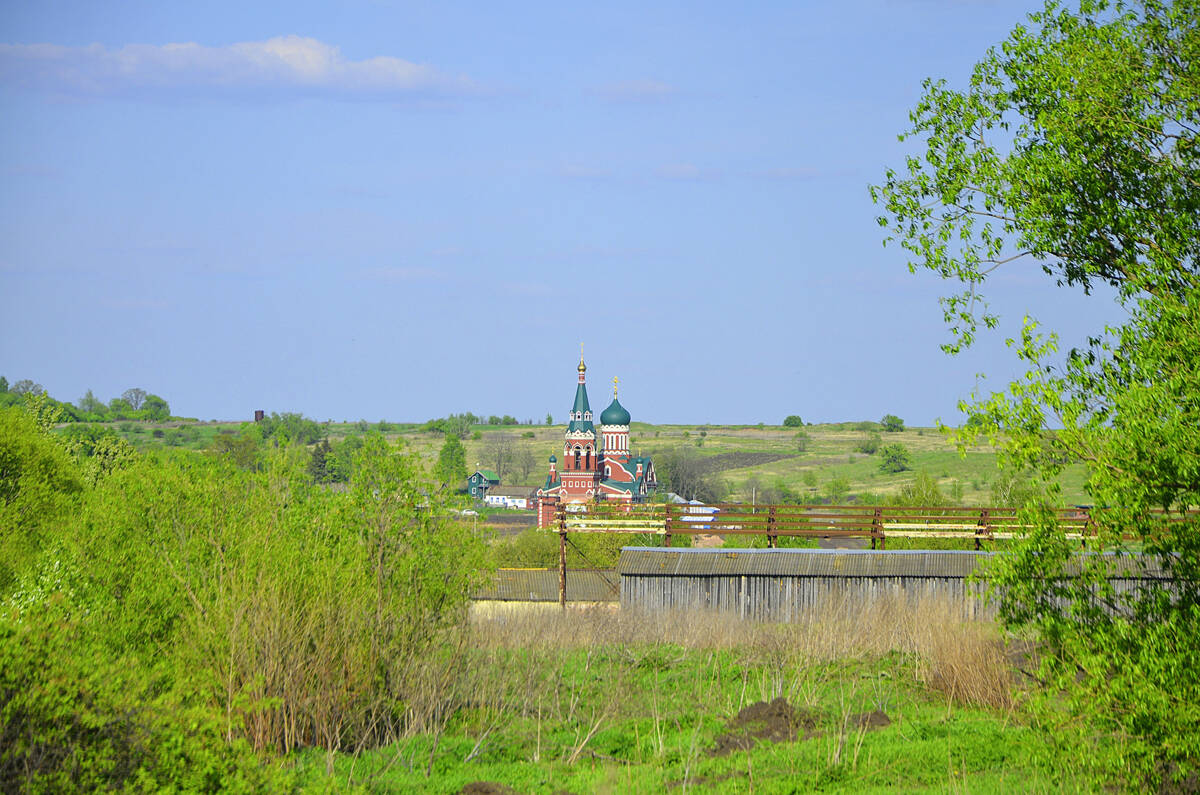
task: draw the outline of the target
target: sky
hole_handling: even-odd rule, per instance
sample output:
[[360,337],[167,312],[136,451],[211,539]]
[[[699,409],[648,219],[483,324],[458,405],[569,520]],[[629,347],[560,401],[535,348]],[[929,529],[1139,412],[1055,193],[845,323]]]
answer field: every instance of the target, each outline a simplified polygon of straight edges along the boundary
[[391,2],[384,0],[180,3],[5,1],[0,11],[0,375],[39,382],[56,398],[75,401],[89,389],[105,401],[134,386],[166,397],[175,414],[203,419],[249,419],[255,410],[301,412],[315,419],[418,421],[463,411],[563,422],[573,400],[580,342],[584,343],[592,406],[606,406],[613,375],[634,421],[661,423],[778,423],[793,413],[812,423],[899,416],[912,425],[959,421],[956,403],[975,389],[999,389],[1018,369],[1004,343],[1028,312],[1078,342],[1114,313],[1110,303],[1055,287],[1029,262],[1000,272],[988,289],[1003,325],[970,352],[949,358],[938,347],[949,339],[936,298],[953,288],[930,274],[910,275],[900,247],[885,247],[867,187],[918,150],[897,140],[928,76],[964,87],[972,65],[1040,3],[1017,0],[864,0],[852,2],[533,3]]

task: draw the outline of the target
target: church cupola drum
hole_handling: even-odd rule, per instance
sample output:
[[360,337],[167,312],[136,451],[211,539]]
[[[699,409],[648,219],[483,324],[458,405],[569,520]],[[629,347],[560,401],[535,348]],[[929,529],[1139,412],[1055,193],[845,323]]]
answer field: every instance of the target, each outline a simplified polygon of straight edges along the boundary
[[595,426],[586,388],[586,365],[581,351],[575,397],[564,436],[562,466],[558,467],[555,455],[550,457],[548,474],[545,483],[538,491],[539,527],[552,526],[556,509],[561,505],[568,510],[582,510],[595,501],[628,505],[643,502],[657,485],[652,460],[648,457],[631,456],[629,441],[631,416],[617,398],[618,378],[613,379],[613,400],[599,417],[599,431]]

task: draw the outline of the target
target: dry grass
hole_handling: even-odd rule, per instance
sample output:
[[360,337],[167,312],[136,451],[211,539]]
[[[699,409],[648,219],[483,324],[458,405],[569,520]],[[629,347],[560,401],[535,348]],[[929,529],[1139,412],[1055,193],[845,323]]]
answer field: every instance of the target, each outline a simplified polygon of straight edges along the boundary
[[647,613],[605,609],[540,612],[496,610],[472,620],[474,644],[485,649],[523,649],[542,653],[582,648],[624,647],[629,649],[667,644],[690,649],[734,649],[769,663],[781,671],[852,659],[874,659],[897,653],[913,661],[917,678],[955,703],[970,703],[1008,710],[1013,704],[1012,673],[1000,631],[993,623],[963,619],[961,603],[947,599],[929,599],[917,602],[885,600],[870,606],[843,603],[825,608],[800,621],[787,624],[753,623],[727,614],[699,611]]

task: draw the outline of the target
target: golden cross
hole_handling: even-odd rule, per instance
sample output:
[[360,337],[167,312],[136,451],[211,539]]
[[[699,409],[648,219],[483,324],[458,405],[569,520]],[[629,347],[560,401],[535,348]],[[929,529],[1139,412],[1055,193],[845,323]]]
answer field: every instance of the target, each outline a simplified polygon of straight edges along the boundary
[[618,397],[617,396],[618,385],[619,379],[615,375],[613,378],[613,382],[614,398]]

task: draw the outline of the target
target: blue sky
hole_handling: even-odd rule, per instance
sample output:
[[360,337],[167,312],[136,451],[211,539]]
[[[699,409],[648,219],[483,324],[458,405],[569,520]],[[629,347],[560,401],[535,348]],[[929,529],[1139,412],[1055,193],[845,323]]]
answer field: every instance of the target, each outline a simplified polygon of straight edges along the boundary
[[962,85],[971,65],[1039,3],[909,0],[833,3],[457,3],[453,2],[107,3],[49,1],[0,5],[0,375],[38,380],[57,398],[75,400],[89,388],[105,400],[134,385],[165,396],[178,414],[206,419],[246,419],[254,410],[299,411],[317,419],[421,420],[458,411],[563,420],[572,398],[579,342],[585,342],[593,402],[599,406],[614,374],[635,421],[776,423],[789,413],[813,422],[903,417],[912,425],[957,420],[956,404],[978,381],[998,388],[1015,368],[1001,341],[1030,312],[1076,341],[1113,312],[1106,303],[1053,288],[1029,263],[1002,273],[989,290],[1005,326],[968,355],[946,357],[936,277],[908,275],[902,250],[884,247],[866,187],[912,150],[896,141],[926,76]]

